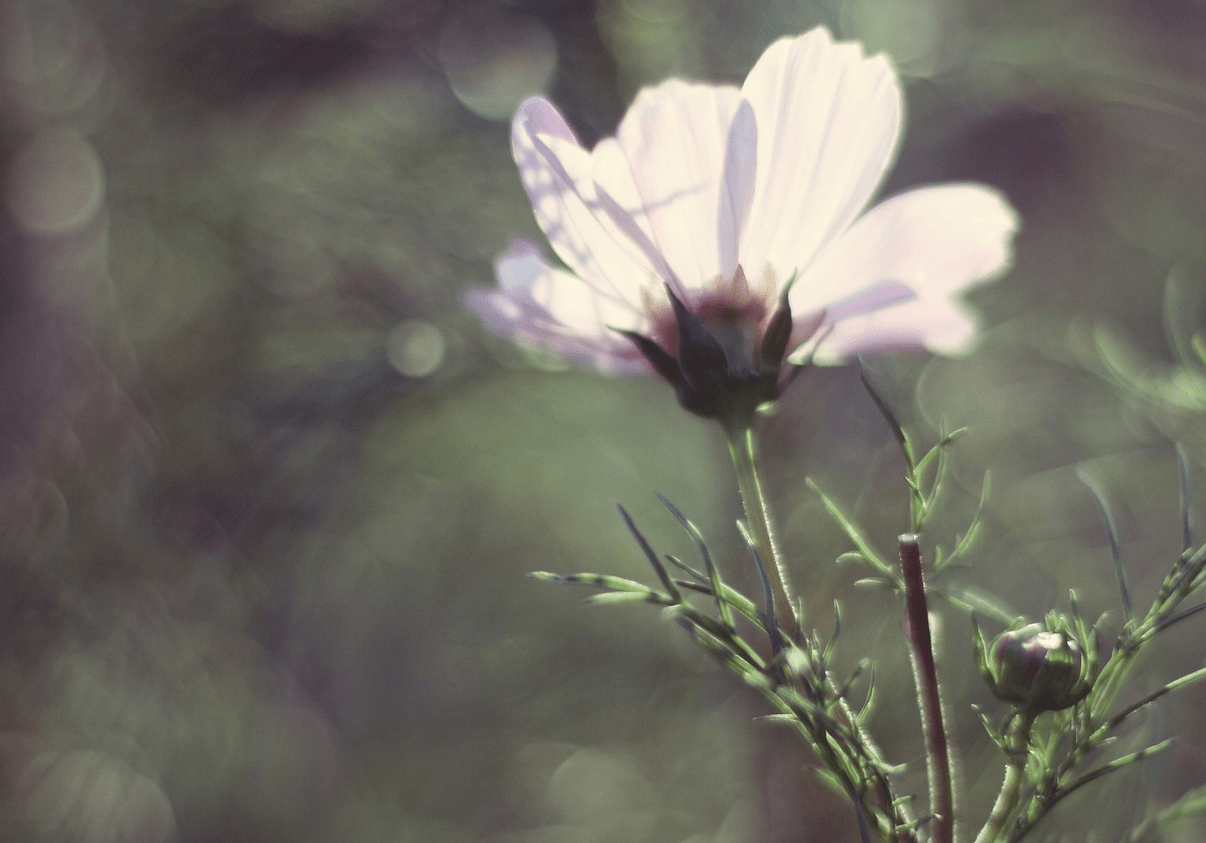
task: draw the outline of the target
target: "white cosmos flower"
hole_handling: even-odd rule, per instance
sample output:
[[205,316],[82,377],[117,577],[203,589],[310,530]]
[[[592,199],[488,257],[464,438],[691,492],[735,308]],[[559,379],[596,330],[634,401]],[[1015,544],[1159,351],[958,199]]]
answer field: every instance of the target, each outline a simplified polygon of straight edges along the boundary
[[873,350],[911,348],[958,354],[975,341],[976,321],[959,299],[962,291],[1003,271],[1008,266],[1017,214],[995,190],[974,183],[930,186],[903,193],[862,213],[890,162],[901,128],[901,89],[885,57],[866,58],[856,43],[837,43],[821,28],[771,44],[740,87],[669,81],[640,92],[612,137],[586,151],[551,102],[537,96],[522,103],[511,126],[514,155],[538,222],[565,268],[549,263],[537,244],[518,239],[497,263],[498,289],[468,291],[465,302],[495,332],[603,371],[638,373],[652,370],[631,335],[647,336],[674,358],[678,331],[668,289],[732,352],[735,336],[757,368],[758,345],[786,289],[793,329],[786,349],[790,360],[834,364]]

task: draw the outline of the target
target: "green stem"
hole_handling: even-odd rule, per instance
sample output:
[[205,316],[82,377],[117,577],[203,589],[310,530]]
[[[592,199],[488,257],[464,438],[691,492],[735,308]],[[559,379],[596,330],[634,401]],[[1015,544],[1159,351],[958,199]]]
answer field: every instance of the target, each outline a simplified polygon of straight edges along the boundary
[[999,839],[999,835],[1016,806],[1023,781],[1029,752],[1030,738],[1035,715],[1030,713],[1020,712],[1016,716],[1015,724],[1010,732],[1008,744],[1006,748],[1007,762],[1001,790],[986,823],[977,837],[975,843],[991,843]]
[[1086,702],[1090,716],[1090,723],[1100,719],[1104,720],[1106,714],[1123,685],[1139,653],[1139,646],[1133,644],[1123,647],[1119,647],[1098,676]]
[[[794,603],[787,588],[784,565],[774,535],[771,516],[763,494],[755,463],[755,444],[750,421],[746,420],[724,424],[750,534],[755,543],[771,586],[772,599],[777,622],[793,642],[800,641],[800,629]],[[858,737],[855,744],[860,745],[871,770],[876,771],[874,779],[869,779],[872,793],[859,795],[856,788],[851,790],[852,799],[865,804],[877,804],[883,812],[901,830],[893,832],[890,839],[902,843],[917,843],[917,835],[912,829],[913,821],[906,802],[897,803],[882,773],[888,767],[874,741],[859,725],[856,717],[844,699],[837,698],[835,715],[842,726]],[[826,743],[820,735],[810,735],[811,741],[824,756]],[[834,771],[839,773],[841,766],[835,765]],[[828,763],[837,764],[831,757]]]
[[905,592],[905,605],[914,670],[926,747],[933,819],[932,843],[952,843],[954,836],[954,797],[949,746],[945,729],[939,685],[934,657],[920,551],[916,535],[906,534],[899,537],[899,548]]
[[770,582],[776,619],[793,643],[799,639],[799,623],[793,602],[785,584],[786,577],[781,555],[775,541],[771,518],[761,487],[755,464],[755,449],[752,429],[749,422],[725,425],[726,434],[749,530],[764,564]]

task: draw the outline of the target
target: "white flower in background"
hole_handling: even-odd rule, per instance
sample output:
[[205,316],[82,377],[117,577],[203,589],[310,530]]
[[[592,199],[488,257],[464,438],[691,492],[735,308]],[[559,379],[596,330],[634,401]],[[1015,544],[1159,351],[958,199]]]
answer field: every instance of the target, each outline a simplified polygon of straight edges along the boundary
[[838,44],[821,28],[767,48],[741,87],[668,81],[640,92],[612,137],[586,151],[551,102],[537,96],[522,103],[511,126],[514,156],[538,221],[566,269],[549,263],[537,245],[518,239],[497,264],[498,290],[470,290],[465,301],[493,331],[600,370],[633,373],[656,371],[672,382],[685,406],[704,415],[730,415],[731,401],[716,396],[743,393],[740,412],[778,396],[782,360],[837,364],[870,350],[913,348],[953,354],[970,348],[977,323],[958,298],[965,289],[1006,269],[1018,217],[999,193],[983,185],[953,184],[913,189],[861,213],[887,170],[901,124],[901,89],[885,57],[864,58],[859,44]]

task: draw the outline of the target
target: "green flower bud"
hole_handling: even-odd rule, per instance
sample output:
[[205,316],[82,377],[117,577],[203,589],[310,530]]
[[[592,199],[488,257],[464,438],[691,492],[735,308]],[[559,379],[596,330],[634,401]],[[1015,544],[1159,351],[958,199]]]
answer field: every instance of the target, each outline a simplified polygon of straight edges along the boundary
[[976,652],[977,668],[995,696],[1033,714],[1065,709],[1084,699],[1091,688],[1096,668],[1096,656],[1094,643],[1089,641],[1089,653],[1085,652],[1066,621],[1053,615],[1046,623],[1033,623],[1007,630],[995,638],[990,646],[986,646],[980,631],[976,629]]

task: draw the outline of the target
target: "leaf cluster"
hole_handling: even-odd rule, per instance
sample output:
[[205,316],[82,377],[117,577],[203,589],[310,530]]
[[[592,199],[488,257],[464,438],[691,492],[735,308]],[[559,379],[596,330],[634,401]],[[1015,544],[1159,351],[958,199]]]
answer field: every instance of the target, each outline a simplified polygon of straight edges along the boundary
[[[1109,507],[1094,484],[1088,483],[1100,507],[1107,528],[1124,618],[1109,655],[1092,681],[1092,688],[1082,702],[1064,711],[1054,712],[1040,728],[1018,728],[1017,719],[1031,717],[1016,707],[1001,729],[994,729],[985,717],[985,726],[1011,763],[1024,767],[1025,776],[1016,800],[991,835],[980,835],[984,842],[1021,840],[1061,801],[1087,784],[1158,753],[1170,746],[1171,740],[1157,741],[1105,760],[1109,748],[1121,742],[1136,716],[1170,693],[1206,678],[1206,668],[1196,669],[1118,708],[1115,704],[1133,667],[1159,634],[1206,608],[1206,602],[1183,605],[1206,585],[1206,544],[1193,546],[1186,462],[1181,451],[1183,549],[1168,571],[1146,614],[1136,616]],[[1206,803],[1200,790],[1195,790],[1134,830],[1129,840],[1142,840],[1157,828],[1188,815],[1206,812]],[[1080,618],[1072,595],[1073,624],[1082,641],[1096,639],[1101,620],[1090,631]],[[1097,764],[1086,771],[1085,765],[1096,760]]]
[[[938,441],[918,459],[915,445],[885,401],[880,397],[864,374],[863,383],[886,422],[904,457],[905,467],[903,478],[909,490],[910,510],[910,533],[921,534],[927,526],[931,515],[939,508],[948,487],[951,469],[950,452],[953,446],[968,430],[962,427],[949,432],[939,430]],[[943,599],[958,609],[994,618],[1007,625],[1018,616],[1003,601],[957,583],[942,581],[944,574],[970,566],[971,553],[980,534],[990,492],[990,475],[985,473],[977,505],[970,521],[964,530],[954,536],[949,550],[940,542],[932,543],[932,561],[927,567],[927,592]],[[805,478],[806,485],[816,494],[830,516],[854,545],[855,550],[838,557],[839,562],[856,561],[872,568],[871,575],[857,580],[855,585],[886,587],[898,594],[903,594],[903,581],[897,564],[873,545],[853,518],[811,478]]]
[[[835,629],[827,641],[814,630],[793,640],[778,623],[763,560],[739,523],[764,583],[761,605],[725,583],[699,530],[671,501],[658,496],[694,542],[703,566],[693,566],[668,553],[659,557],[626,510],[619,506],[620,515],[656,574],[660,589],[621,577],[588,573],[564,575],[536,571],[529,576],[546,582],[587,587],[601,592],[587,599],[586,603],[648,603],[659,606],[701,647],[768,700],[775,712],[764,719],[789,725],[803,737],[822,763],[818,775],[858,806],[859,827],[865,841],[872,833],[885,840],[915,843],[920,821],[909,814],[909,796],[897,797],[894,778],[899,769],[887,763],[863,727],[876,697],[874,672],[864,660],[849,677],[838,678],[831,669],[832,656],[841,632],[841,612],[835,602]],[[851,690],[865,673],[867,680],[858,705],[851,703]],[[691,598],[709,598],[706,609],[694,604]]]

